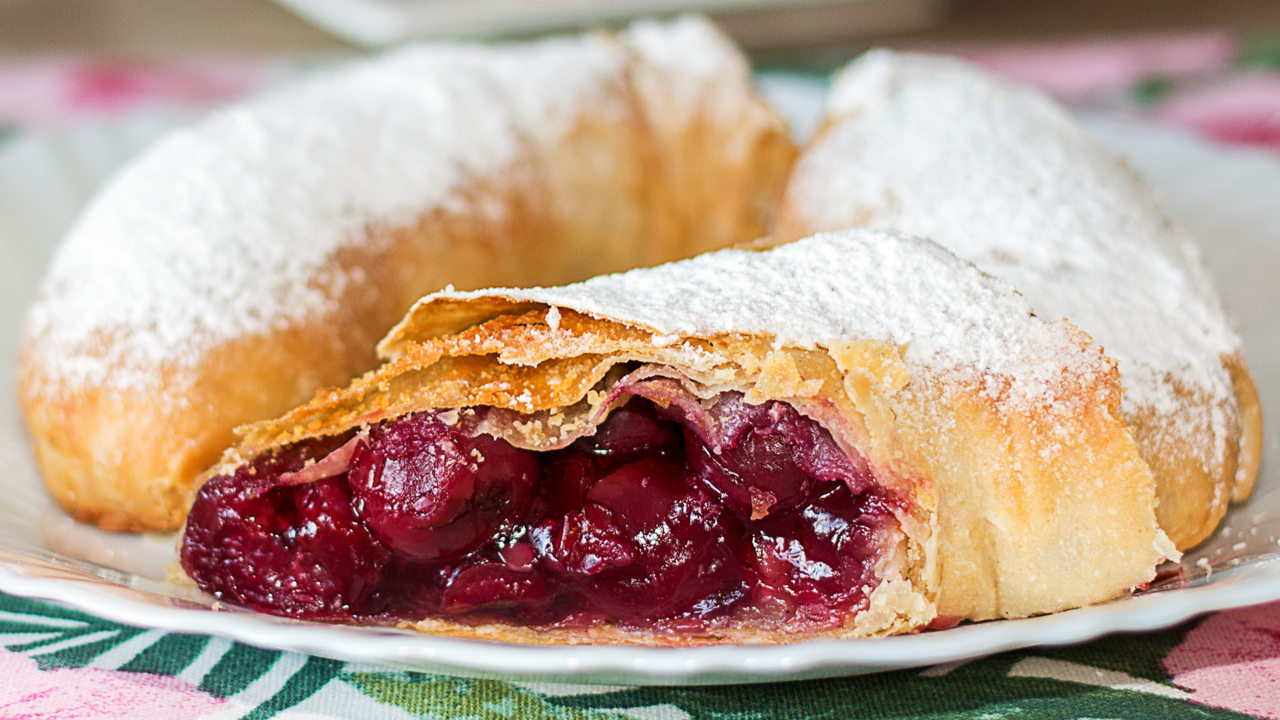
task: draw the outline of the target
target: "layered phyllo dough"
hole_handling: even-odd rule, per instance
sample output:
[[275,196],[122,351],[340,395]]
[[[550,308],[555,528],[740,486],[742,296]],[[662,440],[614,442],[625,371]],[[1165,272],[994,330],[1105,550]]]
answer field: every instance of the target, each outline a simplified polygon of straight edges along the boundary
[[1041,321],[1016,292],[928,241],[883,231],[847,231],[765,250],[732,250],[557,288],[438,293],[423,299],[379,347],[386,364],[343,389],[326,392],[280,419],[251,426],[195,495],[182,546],[182,567],[201,587],[230,602],[277,614],[328,620],[405,623],[428,631],[531,642],[778,642],[814,637],[883,635],[972,620],[1046,613],[1114,598],[1152,580],[1156,564],[1177,554],[1156,523],[1154,481],[1119,413],[1121,384],[1114,364],[1089,337],[1064,321]]

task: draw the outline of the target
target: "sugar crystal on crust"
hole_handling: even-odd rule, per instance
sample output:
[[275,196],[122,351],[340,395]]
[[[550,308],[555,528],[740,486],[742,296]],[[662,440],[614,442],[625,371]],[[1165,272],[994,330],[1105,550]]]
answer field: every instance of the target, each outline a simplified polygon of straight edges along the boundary
[[505,289],[433,294],[424,298],[410,316],[429,312],[433,303],[461,301],[485,297],[551,305],[648,329],[660,336],[704,336],[739,333],[771,335],[775,345],[814,349],[846,337],[880,340],[905,349],[904,362],[962,376],[974,383],[988,383],[992,394],[1051,401],[1065,367],[1082,373],[1103,368],[1104,359],[1083,347],[1067,324],[1034,318],[1029,304],[1008,285],[974,268],[932,242],[893,231],[853,230],[819,235],[765,252],[727,250],[653,268],[599,277],[558,288]]

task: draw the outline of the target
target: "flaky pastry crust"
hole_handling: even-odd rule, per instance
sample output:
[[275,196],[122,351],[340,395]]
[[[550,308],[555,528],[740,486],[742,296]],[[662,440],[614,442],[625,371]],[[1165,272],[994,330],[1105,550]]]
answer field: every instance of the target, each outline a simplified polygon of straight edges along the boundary
[[1247,499],[1257,474],[1262,444],[1262,418],[1255,385],[1237,337],[1190,239],[1168,219],[1141,178],[1091,138],[1066,111],[1034,89],[1011,84],[950,58],[875,50],[850,64],[836,78],[823,122],[793,174],[779,215],[777,235],[782,241],[847,227],[889,227],[931,238],[982,269],[1016,286],[1043,318],[1065,317],[1092,336],[1119,364],[1125,393],[1120,410],[1157,482],[1159,524],[1180,549],[1190,548],[1211,535],[1232,501]]
[[[869,608],[825,636],[860,637],[919,630],[934,620],[1024,617],[1105,601],[1150,581],[1157,563],[1178,554],[1155,523],[1153,479],[1119,413],[1120,381],[1114,365],[1086,335],[1063,325],[1069,354],[1077,358],[1037,392],[1044,402],[1024,403],[1016,381],[979,373],[977,382],[954,373],[935,371],[904,359],[905,348],[882,338],[847,336],[810,348],[761,333],[680,333],[514,295],[474,293],[464,297],[440,295],[422,301],[380,346],[387,363],[343,389],[327,390],[280,419],[243,428],[241,441],[209,475],[226,474],[259,454],[305,439],[332,436],[421,410],[488,406],[514,411],[523,420],[494,431],[518,446],[535,449],[560,447],[582,417],[596,412],[610,395],[599,390],[614,367],[635,364],[664,366],[693,382],[708,397],[727,390],[744,392],[748,402],[784,401],[825,426],[842,447],[867,459],[881,485],[908,499],[910,511],[899,517],[903,551],[888,554]],[[678,639],[612,628],[545,632],[503,625],[475,627],[434,619],[408,625],[424,631],[518,642],[684,644],[711,642],[781,642],[802,639],[790,634],[752,630]]]
[[[464,126],[472,119],[447,117],[456,103],[447,93],[473,93],[495,83],[510,83],[475,122],[511,115],[513,121],[479,142],[513,148],[510,160],[483,173],[467,171],[476,151],[463,136],[440,147],[398,147],[410,166],[387,169],[391,182],[423,165],[440,175],[462,172],[442,201],[417,207],[405,218],[373,216],[314,265],[282,285],[319,295],[311,310],[296,316],[273,311],[269,293],[244,314],[264,316],[259,330],[205,339],[223,320],[214,301],[213,316],[193,319],[189,336],[166,329],[151,318],[186,300],[156,291],[122,324],[110,319],[69,340],[64,330],[83,324],[74,291],[92,279],[56,266],[33,310],[22,342],[19,377],[21,403],[44,478],[57,501],[79,520],[112,530],[173,530],[182,523],[192,483],[233,443],[232,427],[282,414],[322,388],[341,384],[376,365],[373,346],[421,295],[443,288],[557,284],[688,256],[753,239],[765,233],[796,151],[781,120],[753,96],[744,58],[705,21],[690,18],[668,26],[644,25],[618,38],[596,36],[501,48],[423,49],[428,61],[444,65],[437,78],[411,79],[414,98],[446,97],[435,116],[406,104],[321,143],[349,143],[354,153],[385,135],[394,138],[405,111],[423,125]],[[315,201],[286,178],[277,186],[222,187],[205,205],[182,185],[200,182],[201,167],[169,168],[161,159],[199,155],[202,142],[234,162],[257,163],[259,134],[227,145],[227,119],[270,135],[281,104],[269,96],[218,116],[160,145],[107,188],[63,252],[71,262],[90,245],[130,242],[152,230],[160,254],[170,241],[163,220],[167,206],[193,202],[188,229],[217,228],[220,204],[239,214],[261,212],[264,219],[303,212]],[[292,261],[266,262],[288,248],[281,237],[267,236],[191,250],[192,277],[171,261],[142,282],[179,291],[209,283],[211,294],[247,294],[279,280]],[[342,104],[342,94],[383,63],[394,80],[398,55],[286,91],[339,113],[364,112]],[[133,219],[124,239],[114,239],[101,219],[148,187],[177,186],[172,195],[153,198],[154,223]],[[586,67],[590,98],[557,98],[557,62]],[[224,288],[204,265],[238,264],[260,271],[240,289]],[[310,169],[340,188],[354,169],[321,165]],[[513,62],[534,79],[504,76]],[[532,87],[533,107],[520,105],[519,92]],[[132,298],[88,297],[89,304],[109,304]],[[703,67],[682,64],[681,55],[696,54]],[[87,269],[105,276],[119,270],[107,266]],[[545,128],[527,117],[549,113]],[[272,172],[269,156],[254,173]]]

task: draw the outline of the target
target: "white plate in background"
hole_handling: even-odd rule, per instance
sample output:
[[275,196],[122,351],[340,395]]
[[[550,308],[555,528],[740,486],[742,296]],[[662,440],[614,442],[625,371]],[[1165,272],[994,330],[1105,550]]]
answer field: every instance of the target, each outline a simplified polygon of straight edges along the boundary
[[[1170,212],[1200,239],[1204,255],[1240,325],[1270,427],[1267,432],[1262,472],[1252,500],[1231,510],[1218,534],[1183,559],[1181,581],[1165,583],[1157,592],[1039,618],[966,625],[943,631],[878,639],[806,642],[774,647],[655,648],[522,646],[436,637],[392,629],[325,626],[250,613],[209,610],[212,599],[163,581],[165,563],[176,559],[172,538],[110,534],[73,522],[48,498],[34,466],[14,398],[14,358],[19,324],[53,248],[89,195],[117,166],[183,117],[150,114],[51,137],[24,137],[0,147],[0,379],[0,511],[0,590],[17,595],[53,599],[118,622],[166,630],[222,635],[254,645],[445,674],[632,684],[701,684],[769,681],[855,674],[953,661],[1021,647],[1081,642],[1108,632],[1162,628],[1202,612],[1280,599],[1280,473],[1276,425],[1280,420],[1280,251],[1280,160],[1260,152],[1226,149],[1167,129],[1095,118],[1086,123],[1101,140],[1128,158],[1161,194]],[[764,88],[794,123],[809,127],[820,104],[822,86],[809,80],[775,75],[765,78]]]
[[644,16],[666,16],[686,12],[711,13],[738,42],[750,47],[774,47],[904,31],[930,26],[939,21],[953,0],[276,0],[314,24],[342,38],[365,46],[381,46],[418,38],[461,38],[488,39],[566,29],[583,29],[622,22]]

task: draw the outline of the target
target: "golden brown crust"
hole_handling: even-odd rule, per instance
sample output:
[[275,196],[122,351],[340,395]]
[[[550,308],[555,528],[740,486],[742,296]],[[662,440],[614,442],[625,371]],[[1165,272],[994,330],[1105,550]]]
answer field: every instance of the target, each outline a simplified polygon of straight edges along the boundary
[[[1161,527],[1179,550],[1191,548],[1210,536],[1226,513],[1231,502],[1241,502],[1248,497],[1258,474],[1262,444],[1262,416],[1255,383],[1241,352],[1221,358],[1233,382],[1234,398],[1229,402],[1190,387],[1174,378],[1165,379],[1174,407],[1140,406],[1123,412],[1123,418],[1155,479],[1157,500],[1156,514]],[[820,229],[804,222],[803,214],[783,204],[776,236],[789,242]],[[827,119],[817,136],[836,127],[841,119]],[[866,225],[873,219],[869,213],[853,224]]]
[[[376,225],[336,254],[309,280],[326,293],[330,310],[268,334],[225,341],[179,369],[163,363],[142,368],[149,382],[125,387],[59,375],[41,362],[45,338],[28,334],[23,341],[20,369],[21,401],[40,466],[53,495],[75,518],[114,530],[173,530],[181,524],[192,483],[233,442],[232,427],[282,414],[324,387],[339,385],[375,365],[374,344],[420,296],[450,284],[459,289],[565,283],[600,274],[664,262],[763,235],[796,152],[781,121],[755,99],[726,116],[704,107],[678,124],[656,121],[652,106],[672,91],[639,60],[595,111],[582,112],[554,147],[530,146],[506,172],[456,189],[454,204],[425,210],[412,225]],[[118,337],[102,337],[99,346],[79,348],[83,354],[101,356]]]
[[1242,354],[1234,354],[1223,358],[1224,365],[1232,377],[1234,394],[1240,418],[1240,433],[1237,466],[1231,485],[1232,502],[1241,502],[1249,496],[1256,481],[1261,461],[1263,441],[1263,421],[1260,401],[1254,380]]
[[[907,459],[938,482],[937,601],[939,616],[978,619],[1027,616],[1087,605],[1116,597],[1118,589],[1135,587],[1152,579],[1152,566],[1160,557],[1152,512],[1154,499],[1151,475],[1118,416],[1119,382],[1114,373],[1080,385],[1077,392],[1058,398],[1056,404],[1029,413],[994,411],[992,397],[974,388],[950,388],[943,384],[918,383],[898,400],[896,409]],[[945,407],[953,418],[951,430],[939,428],[937,407]],[[1145,551],[1147,563],[1133,563],[1132,553]],[[1071,430],[1062,428],[1061,416],[1071,415]]]
[[[1226,512],[1231,496],[1231,487],[1236,474],[1240,428],[1233,407],[1217,407],[1215,400],[1175,382],[1174,387],[1179,402],[1176,409],[1160,411],[1151,407],[1139,407],[1125,414],[1125,418],[1144,457],[1156,478],[1158,502],[1156,513],[1162,527],[1180,549],[1192,547],[1210,535]],[[1214,411],[1225,421],[1226,437],[1217,436],[1205,411]],[[1207,467],[1205,457],[1218,459],[1217,463]],[[1194,428],[1199,431],[1191,434],[1187,428]]]
[[[1155,524],[1153,478],[1119,416],[1119,374],[1082,332],[1074,338],[1098,357],[1087,377],[1063,377],[1051,404],[1029,408],[1005,400],[1005,390],[907,370],[896,348],[875,340],[844,340],[816,350],[774,346],[772,338],[734,335],[655,340],[650,330],[534,303],[517,303],[489,297],[467,302],[439,300],[440,319],[420,307],[397,330],[391,361],[341,390],[327,391],[280,419],[243,428],[243,442],[211,473],[224,473],[260,453],[307,438],[328,436],[416,410],[489,405],[533,416],[562,413],[579,401],[595,408],[606,399],[593,390],[615,364],[640,362],[665,365],[713,391],[744,390],[749,401],[784,400],[827,427],[841,446],[866,458],[880,482],[910,501],[910,512],[899,518],[902,544],[880,576],[886,580],[867,611],[826,636],[880,635],[920,629],[937,615],[977,620],[1038,614],[1103,601],[1149,581],[1159,560],[1176,554]],[[410,625],[429,632],[518,642],[680,644],[711,642],[781,642],[801,639],[789,633],[719,631],[693,638],[631,633],[610,627],[547,633],[502,625],[475,627],[433,620]],[[534,434],[525,438],[528,447],[556,447],[557,436]]]
[[[828,112],[796,170],[780,210],[775,235],[784,241],[848,227],[893,227],[933,239],[1023,292],[1042,317],[1064,317],[1098,340],[1120,364],[1126,393],[1122,414],[1156,479],[1159,523],[1179,548],[1186,549],[1209,537],[1233,500],[1245,500],[1256,477],[1261,447],[1261,416],[1254,385],[1233,332],[1188,239],[1169,222],[1141,178],[1087,135],[1066,112],[1032,90],[1007,83],[950,59],[874,50],[848,66],[833,84]],[[1180,293],[1177,303],[1167,301],[1169,292]]]
[[[1263,431],[1261,408],[1253,378],[1242,355],[1238,353],[1221,359],[1232,379],[1234,402],[1224,403],[1175,385],[1182,402],[1176,412],[1161,414],[1150,408],[1140,408],[1125,418],[1155,476],[1159,503],[1156,510],[1159,523],[1179,549],[1191,548],[1209,537],[1225,515],[1231,502],[1240,502],[1248,498],[1257,476],[1261,458]],[[1197,432],[1187,433],[1187,427],[1197,428]],[[1206,465],[1205,457],[1217,460]]]
[[[1254,381],[1241,352],[1221,358],[1233,381],[1234,397],[1227,401],[1170,378],[1165,379],[1173,406],[1128,408],[1122,415],[1155,479],[1158,501],[1156,512],[1161,527],[1180,551],[1193,547],[1212,534],[1231,503],[1246,500],[1254,484],[1260,463],[1262,440],[1262,415]],[[821,228],[803,226],[799,215],[784,208],[780,216],[779,237],[792,241]]]

